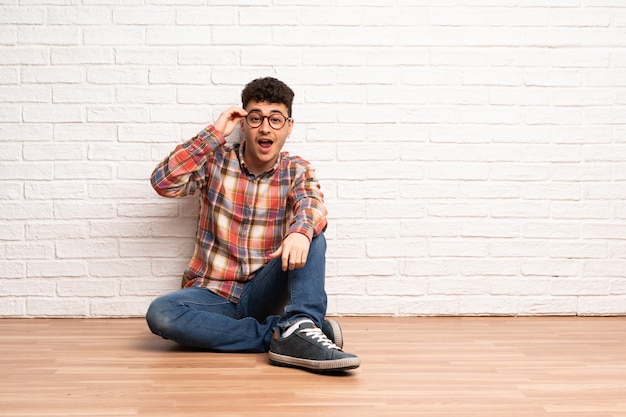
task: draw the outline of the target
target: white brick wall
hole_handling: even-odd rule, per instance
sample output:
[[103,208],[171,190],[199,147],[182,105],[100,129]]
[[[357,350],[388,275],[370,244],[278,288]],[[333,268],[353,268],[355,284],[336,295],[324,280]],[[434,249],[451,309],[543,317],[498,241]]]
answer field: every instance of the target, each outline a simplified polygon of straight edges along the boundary
[[226,0],[2,0],[0,12],[0,317],[73,316],[86,317],[141,316],[153,297],[176,288],[192,248],[197,202],[192,198],[174,201],[157,197],[147,179],[155,164],[179,142],[192,136],[230,104],[238,104],[241,86],[257,76],[274,75],[286,81],[296,90],[295,130],[287,148],[315,162],[330,212],[327,286],[332,314],[445,315],[626,314],[626,2],[619,0],[248,0],[237,6]]

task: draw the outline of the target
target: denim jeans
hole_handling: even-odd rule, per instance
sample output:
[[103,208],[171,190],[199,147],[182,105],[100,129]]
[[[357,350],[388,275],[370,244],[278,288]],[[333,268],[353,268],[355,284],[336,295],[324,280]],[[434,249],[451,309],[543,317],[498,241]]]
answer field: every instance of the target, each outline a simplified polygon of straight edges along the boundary
[[295,322],[304,318],[311,319],[320,329],[327,309],[327,298],[324,286],[326,241],[324,235],[320,234],[312,240],[305,266],[294,270],[282,271],[282,262],[280,258],[272,260],[259,271],[252,280],[246,283],[238,303],[234,303],[204,288],[194,287],[187,288],[159,297],[152,302],[146,314],[148,325],[153,333],[186,346],[219,351],[237,351],[260,352],[268,351],[274,328],[285,329]]

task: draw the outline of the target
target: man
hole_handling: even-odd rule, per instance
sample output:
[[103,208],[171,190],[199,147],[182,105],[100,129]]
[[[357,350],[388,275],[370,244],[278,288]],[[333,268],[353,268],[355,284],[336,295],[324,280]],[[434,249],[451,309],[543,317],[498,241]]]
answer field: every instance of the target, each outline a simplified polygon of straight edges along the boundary
[[[270,364],[320,371],[337,371],[357,368],[361,363],[359,357],[342,351],[343,337],[337,321],[325,318],[327,299],[324,287],[326,242],[323,233],[327,225],[326,210],[314,169],[306,160],[280,151],[293,128],[292,107],[294,92],[285,84],[273,77],[252,80],[242,91],[242,108],[231,106],[194,138],[180,145],[156,167],[151,178],[154,189],[164,197],[181,197],[199,192],[200,196],[200,212],[194,253],[183,276],[183,289],[157,298],[149,307],[146,318],[152,333],[188,346],[219,351],[236,351],[269,352]],[[233,133],[238,124],[244,140],[232,146],[226,145],[225,137]]]

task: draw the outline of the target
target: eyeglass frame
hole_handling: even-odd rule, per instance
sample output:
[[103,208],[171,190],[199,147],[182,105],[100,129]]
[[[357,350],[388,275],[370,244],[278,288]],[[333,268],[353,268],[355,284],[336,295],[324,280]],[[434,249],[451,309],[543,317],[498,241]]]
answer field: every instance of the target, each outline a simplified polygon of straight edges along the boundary
[[[261,127],[266,119],[268,120],[268,124],[272,129],[277,130],[283,129],[285,125],[293,119],[286,116],[279,111],[274,111],[268,116],[263,115],[259,110],[254,110],[250,112],[244,118],[248,126],[252,128],[257,128]],[[285,118],[283,125],[277,128],[273,126],[270,120],[270,116],[278,114]],[[248,120],[248,116],[253,114],[258,114],[261,118],[261,122],[256,126],[252,126]]]

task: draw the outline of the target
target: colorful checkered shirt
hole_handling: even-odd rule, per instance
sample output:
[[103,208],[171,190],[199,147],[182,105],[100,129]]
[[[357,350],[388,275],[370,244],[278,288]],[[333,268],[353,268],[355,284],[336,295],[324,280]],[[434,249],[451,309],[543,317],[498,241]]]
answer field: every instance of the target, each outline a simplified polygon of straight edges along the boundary
[[152,185],[159,195],[167,197],[182,197],[200,192],[200,212],[194,253],[183,276],[182,287],[198,286],[204,287],[233,302],[238,302],[245,283],[253,278],[255,273],[269,261],[269,255],[279,247],[284,237],[293,232],[306,235],[310,240],[324,230],[327,224],[326,210],[314,168],[304,159],[281,152],[277,161],[272,169],[258,176],[249,173],[243,160],[243,145],[226,146],[226,138],[210,124],[194,138],[177,146],[174,151],[157,166],[151,176]]

